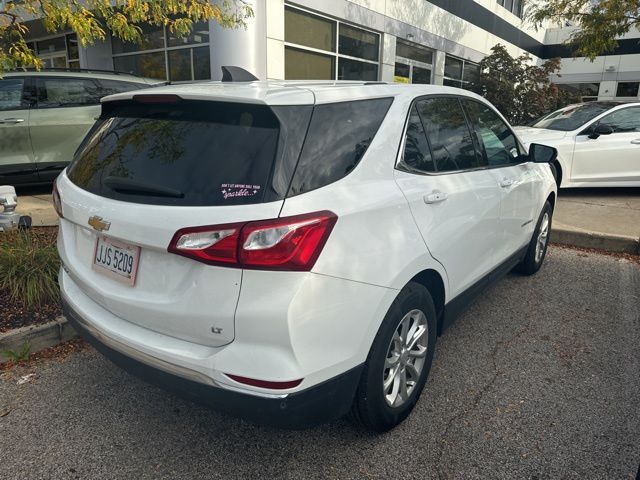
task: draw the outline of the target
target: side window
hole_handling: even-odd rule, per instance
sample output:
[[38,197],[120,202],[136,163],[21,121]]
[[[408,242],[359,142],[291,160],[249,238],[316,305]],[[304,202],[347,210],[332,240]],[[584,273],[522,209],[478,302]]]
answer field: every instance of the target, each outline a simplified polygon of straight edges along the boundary
[[477,138],[483,149],[488,166],[498,166],[519,163],[521,152],[519,148],[517,139],[504,121],[488,106],[476,101],[466,100],[462,100]]
[[403,157],[400,166],[409,171],[435,172],[435,168],[423,125],[415,105],[411,109],[407,129]]
[[0,111],[14,110],[23,108],[23,104],[22,99],[23,95],[24,79],[20,78],[7,78],[0,80]]
[[599,123],[605,125],[612,127],[615,133],[636,132],[640,132],[640,107],[631,107],[616,111],[602,118]]
[[476,151],[462,107],[458,99],[449,97],[420,100],[417,104],[417,109],[425,129],[430,146],[436,171],[443,172],[472,169],[486,166],[486,163]]
[[99,104],[102,95],[98,86],[94,80],[90,79],[68,78],[61,77],[55,78],[39,78],[37,81],[37,90],[38,108],[48,108],[74,106],[96,105]]
[[290,187],[289,196],[316,189],[334,182],[348,175],[358,164],[377,132],[392,102],[390,98],[354,101],[319,105],[314,108],[308,131],[296,170]]
[[130,91],[137,90],[143,88],[145,88],[149,85],[113,80],[104,79],[100,79],[95,81],[99,82],[98,83],[100,88],[99,93],[100,97]]

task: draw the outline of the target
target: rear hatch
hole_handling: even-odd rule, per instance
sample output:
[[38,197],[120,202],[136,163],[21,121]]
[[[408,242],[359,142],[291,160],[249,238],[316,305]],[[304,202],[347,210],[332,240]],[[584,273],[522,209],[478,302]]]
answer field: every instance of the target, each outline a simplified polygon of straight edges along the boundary
[[66,270],[86,295],[111,313],[147,329],[204,345],[221,346],[234,340],[234,316],[242,279],[242,269],[208,265],[170,253],[167,249],[175,233],[186,227],[225,224],[278,217],[302,143],[312,106],[288,106],[270,107],[266,105],[183,100],[174,96],[146,96],[104,103],[101,117],[78,150],[72,163],[57,181],[64,217],[60,223],[59,249]]

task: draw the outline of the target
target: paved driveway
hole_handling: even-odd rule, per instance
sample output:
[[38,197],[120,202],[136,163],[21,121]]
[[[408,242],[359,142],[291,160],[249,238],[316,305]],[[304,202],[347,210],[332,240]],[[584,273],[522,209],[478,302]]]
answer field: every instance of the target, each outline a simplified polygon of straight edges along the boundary
[[146,384],[120,371],[92,350],[74,354],[61,363],[53,361],[36,367],[34,381],[18,386],[14,377],[0,382],[0,411],[10,407],[10,413],[0,419],[0,478],[259,478],[379,478],[634,479],[640,459],[640,266],[625,260],[553,247],[543,270],[535,277],[510,276],[490,289],[439,341],[429,383],[414,413],[398,429],[381,436],[371,436],[343,420],[308,431],[294,432],[262,428],[212,412]]

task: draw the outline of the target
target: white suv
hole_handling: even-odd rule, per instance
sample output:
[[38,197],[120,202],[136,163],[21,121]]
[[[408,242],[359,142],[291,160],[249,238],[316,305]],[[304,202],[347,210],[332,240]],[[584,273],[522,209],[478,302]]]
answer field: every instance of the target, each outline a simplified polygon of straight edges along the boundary
[[428,377],[437,337],[487,283],[516,267],[529,275],[540,269],[546,250],[557,189],[548,164],[555,156],[555,149],[533,144],[528,155],[502,116],[483,98],[457,88],[341,82],[271,82],[209,83],[169,86],[110,96],[103,101],[101,117],[86,137],[70,166],[58,177],[53,196],[61,219],[58,246],[63,263],[59,281],[67,317],[100,351],[135,374],[254,421],[296,427],[318,424],[352,411],[368,428],[382,432],[400,423],[412,410]]

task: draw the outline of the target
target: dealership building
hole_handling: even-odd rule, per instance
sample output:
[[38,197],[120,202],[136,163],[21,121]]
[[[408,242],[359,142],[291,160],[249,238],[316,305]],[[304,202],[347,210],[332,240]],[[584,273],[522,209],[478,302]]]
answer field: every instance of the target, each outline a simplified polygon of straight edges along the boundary
[[251,0],[255,16],[247,21],[247,28],[223,29],[215,21],[198,23],[188,38],[177,38],[161,27],[145,27],[143,44],[126,43],[114,37],[83,48],[72,33],[52,35],[47,33],[39,20],[29,21],[31,45],[47,67],[115,70],[177,82],[221,78],[221,65],[242,66],[262,79],[329,79],[441,84],[464,87],[479,74],[479,63],[495,44],[502,43],[513,56],[528,52],[535,62],[562,56],[562,74],[552,80],[564,88],[580,93],[584,100],[632,100],[640,98],[640,32],[635,30],[619,41],[617,50],[592,62],[583,58],[571,58],[571,53],[562,44],[568,37],[573,27],[534,29],[522,21],[522,5],[520,0],[361,0]]

